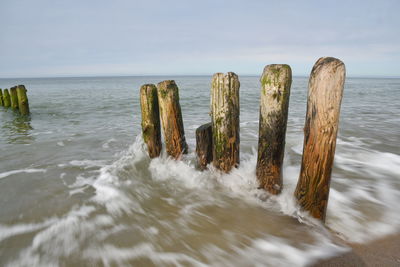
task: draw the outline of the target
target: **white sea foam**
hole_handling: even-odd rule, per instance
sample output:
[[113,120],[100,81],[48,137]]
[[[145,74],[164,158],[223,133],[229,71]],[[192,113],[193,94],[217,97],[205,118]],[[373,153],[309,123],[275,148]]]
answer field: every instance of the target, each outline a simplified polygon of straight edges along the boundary
[[46,171],[46,169],[38,169],[33,168],[29,169],[26,169],[14,170],[1,173],[0,174],[0,179],[16,174],[23,173],[38,173],[40,172],[45,173]]

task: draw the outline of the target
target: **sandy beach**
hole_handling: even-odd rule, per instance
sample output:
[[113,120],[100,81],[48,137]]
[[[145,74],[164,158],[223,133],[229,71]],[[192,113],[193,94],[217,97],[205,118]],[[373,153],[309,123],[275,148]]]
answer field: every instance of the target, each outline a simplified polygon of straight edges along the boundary
[[400,235],[399,233],[369,243],[364,245],[362,244],[353,244],[345,243],[353,249],[351,251],[335,257],[328,259],[323,260],[311,266],[314,267],[326,267],[349,266],[393,266],[400,266]]

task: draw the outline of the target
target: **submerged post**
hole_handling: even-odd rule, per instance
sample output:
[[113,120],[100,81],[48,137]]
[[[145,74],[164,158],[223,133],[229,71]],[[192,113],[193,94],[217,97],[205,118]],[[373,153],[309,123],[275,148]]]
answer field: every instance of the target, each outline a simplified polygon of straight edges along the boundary
[[17,87],[15,86],[13,87],[11,87],[10,90],[11,106],[14,109],[18,109],[18,102],[17,91]]
[[292,79],[291,69],[289,65],[273,64],[265,67],[261,79],[261,92],[260,107],[259,130],[258,155],[256,173],[260,186],[272,194],[279,194],[282,189],[282,165],[284,156],[285,138],[287,123],[290,90]]
[[214,74],[212,78],[211,99],[212,137],[213,135],[213,165],[217,168],[227,173],[234,167],[238,166],[239,162],[239,146],[240,142],[239,129],[239,115],[240,111],[239,106],[239,93],[240,83],[237,75],[232,72],[228,72],[227,74],[219,73]]
[[325,221],[327,204],[329,195],[330,181],[335,151],[340,109],[345,78],[345,66],[343,62],[335,58],[329,57],[324,57],[319,59],[315,64],[310,75],[308,95],[306,120],[304,130],[304,141],[302,161],[300,175],[295,192],[295,196],[303,209],[310,212],[313,217]]
[[24,85],[18,85],[17,87],[18,105],[20,112],[21,115],[27,115],[30,113],[29,109],[29,105],[27,96],[26,92],[27,92]]
[[196,129],[196,152],[200,169],[204,170],[208,164],[212,161],[212,130],[212,126],[211,122],[206,124],[202,125]]
[[162,82],[158,83],[157,88],[159,105],[161,121],[164,134],[165,142],[166,146],[166,150],[168,154],[178,160],[182,154],[186,154],[188,149],[187,144],[185,138],[183,122],[180,104],[179,101],[179,90],[174,80],[167,80]]
[[3,95],[1,87],[0,89],[0,106],[4,106],[3,99]]
[[3,100],[4,104],[4,108],[5,107],[7,108],[11,106],[11,104],[10,95],[8,89],[4,89]]
[[159,114],[159,106],[158,102],[157,89],[154,84],[146,84],[140,87],[140,99],[142,119],[142,129],[143,137],[144,141],[147,145],[150,158],[158,157],[160,154],[162,148],[161,137],[160,121]]

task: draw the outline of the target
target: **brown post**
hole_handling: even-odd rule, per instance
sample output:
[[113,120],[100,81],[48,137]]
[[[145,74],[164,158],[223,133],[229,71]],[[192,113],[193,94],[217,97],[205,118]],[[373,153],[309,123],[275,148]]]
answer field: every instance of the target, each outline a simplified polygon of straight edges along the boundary
[[15,86],[13,87],[11,87],[10,90],[11,106],[14,109],[18,109],[18,102],[17,91],[17,87]]
[[261,92],[260,107],[259,130],[258,155],[256,173],[260,186],[272,194],[279,194],[282,189],[282,165],[284,156],[285,140],[288,113],[290,90],[292,79],[291,69],[289,65],[274,64],[265,67],[261,79]]
[[325,221],[326,211],[328,201],[331,175],[334,158],[339,119],[340,108],[345,80],[345,66],[343,62],[335,58],[329,57],[322,57],[315,64],[310,75],[308,95],[306,120],[304,130],[304,141],[302,161],[300,175],[295,192],[295,196],[303,209],[310,212],[313,217]]
[[3,99],[3,95],[1,87],[0,89],[0,106],[4,106]]
[[211,109],[213,141],[213,165],[217,168],[227,173],[234,167],[239,166],[239,147],[240,143],[239,126],[239,115],[240,111],[239,104],[239,93],[240,83],[237,75],[232,72],[228,72],[227,74],[219,73],[214,74],[212,78],[211,99]]
[[196,152],[200,169],[204,170],[208,164],[212,161],[212,126],[211,122],[206,124],[202,125],[196,129]]
[[8,89],[4,89],[3,100],[4,107],[6,107],[7,108],[11,106],[11,102],[10,95]]
[[142,132],[144,141],[147,145],[150,158],[158,157],[160,154],[162,148],[159,109],[157,90],[156,86],[153,84],[146,84],[140,87],[140,93],[142,121]]
[[24,85],[18,85],[17,87],[18,105],[19,110],[21,115],[27,115],[30,113],[29,108],[28,98],[26,93],[27,91]]
[[166,150],[168,154],[178,160],[182,154],[186,154],[188,149],[187,144],[185,138],[183,122],[180,104],[179,101],[179,90],[174,80],[167,80],[162,82],[158,83],[157,88],[159,105],[161,121],[166,145]]

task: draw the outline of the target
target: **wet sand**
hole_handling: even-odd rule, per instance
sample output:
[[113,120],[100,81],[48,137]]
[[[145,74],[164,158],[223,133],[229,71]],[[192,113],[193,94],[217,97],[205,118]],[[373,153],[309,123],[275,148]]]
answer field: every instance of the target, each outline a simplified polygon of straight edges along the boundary
[[400,266],[400,234],[396,234],[382,239],[376,240],[370,243],[364,245],[362,244],[351,244],[345,243],[349,246],[353,249],[351,251],[338,256],[320,261],[311,266],[316,267],[328,267],[351,266],[372,266]]

